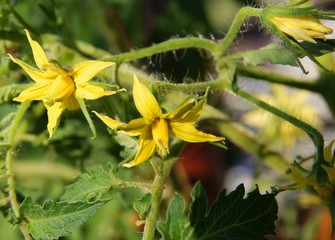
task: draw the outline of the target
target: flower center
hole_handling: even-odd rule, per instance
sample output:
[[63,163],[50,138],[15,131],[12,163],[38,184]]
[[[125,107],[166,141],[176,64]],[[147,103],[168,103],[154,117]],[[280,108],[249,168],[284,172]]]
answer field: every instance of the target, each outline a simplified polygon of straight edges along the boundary
[[74,82],[72,78],[66,74],[59,74],[53,82],[50,87],[46,93],[45,97],[43,99],[44,102],[50,105],[54,104],[52,103],[63,101],[68,98],[72,95],[75,89],[75,85]]
[[158,153],[158,154],[162,156],[166,156],[169,152],[169,148],[168,146],[169,140],[168,127],[168,123],[166,119],[160,118],[158,118],[154,120],[152,124],[152,135],[157,147]]

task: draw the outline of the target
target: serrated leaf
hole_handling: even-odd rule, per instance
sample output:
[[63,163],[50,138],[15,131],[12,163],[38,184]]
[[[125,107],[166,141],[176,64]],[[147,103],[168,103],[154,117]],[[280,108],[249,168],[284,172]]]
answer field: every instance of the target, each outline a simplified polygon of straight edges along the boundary
[[134,210],[138,213],[141,218],[144,219],[147,215],[149,212],[151,204],[151,199],[152,197],[150,193],[148,193],[143,196],[143,197],[139,199],[134,201],[133,206]]
[[159,221],[157,224],[157,228],[159,232],[160,232],[162,236],[161,240],[174,240],[179,239],[177,240],[183,239],[183,232],[185,228],[186,224],[186,217],[184,213],[185,204],[184,203],[183,199],[179,194],[175,194],[174,198],[171,201],[168,208],[167,213],[167,218],[165,222]]
[[190,206],[190,211],[189,215],[190,225],[193,226],[198,222],[202,220],[206,215],[207,209],[207,198],[206,193],[200,182],[197,182],[194,186],[191,193],[192,199],[193,200]]
[[297,57],[290,49],[283,46],[282,44],[278,43],[271,43],[271,44],[256,50],[246,51],[241,53],[241,56],[245,65],[249,65],[253,66],[264,65],[266,59],[270,61],[273,64],[281,64],[294,66],[298,66],[297,62],[296,61]]
[[91,215],[95,213],[97,209],[104,205],[108,201],[97,201],[93,203],[88,203],[83,201],[71,203],[65,202],[59,202],[47,201],[41,206],[37,204],[34,204],[31,198],[27,197],[20,207],[20,213],[26,223],[25,224],[29,232],[30,232],[34,239],[57,239],[63,236],[69,235],[71,231],[78,227],[88,219]]
[[72,202],[73,201],[94,201],[100,198],[102,194],[106,192],[113,187],[113,177],[111,172],[104,169],[100,166],[95,166],[87,170],[88,172],[81,175],[76,178],[74,183],[70,185],[65,187],[65,191],[61,198],[62,201]]
[[274,230],[275,228],[274,222],[277,218],[277,205],[274,194],[267,194],[261,195],[257,189],[248,194],[247,198],[244,198],[245,192],[243,184],[241,184],[234,191],[227,195],[225,190],[221,191],[217,199],[213,204],[206,217],[195,224],[192,239],[213,240],[230,240],[234,239],[257,240],[266,240],[265,235],[275,234]]
[[31,84],[12,84],[8,85],[2,86],[0,88],[0,103],[8,102],[10,101],[26,88],[29,86],[31,86]]
[[137,149],[137,140],[127,135],[119,133],[116,133],[115,137],[114,135],[114,138],[118,143],[119,144],[125,148],[120,152],[120,155],[124,160],[125,163],[135,156]]

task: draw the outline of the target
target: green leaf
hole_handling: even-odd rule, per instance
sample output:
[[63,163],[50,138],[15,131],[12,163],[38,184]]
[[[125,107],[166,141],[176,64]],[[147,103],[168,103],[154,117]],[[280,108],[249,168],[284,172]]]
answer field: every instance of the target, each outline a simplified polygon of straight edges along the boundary
[[200,182],[197,182],[194,186],[191,193],[192,199],[193,200],[190,206],[190,212],[189,217],[191,226],[193,226],[198,222],[202,220],[206,215],[207,207],[207,198],[206,193]]
[[21,215],[26,223],[25,223],[28,230],[30,232],[34,239],[57,239],[63,236],[69,235],[71,231],[78,227],[85,222],[86,222],[89,217],[95,213],[97,209],[104,205],[108,201],[97,201],[93,203],[88,203],[83,201],[71,203],[65,202],[59,202],[47,201],[41,206],[37,204],[34,204],[31,198],[27,197],[23,202],[20,208]]
[[138,213],[142,220],[143,219],[148,215],[150,209],[151,203],[151,199],[152,197],[150,193],[147,193],[140,199],[134,201],[133,206],[133,207],[137,213]]
[[296,63],[297,56],[288,48],[279,43],[271,43],[271,44],[256,50],[247,51],[240,53],[242,54],[236,54],[240,57],[242,57],[244,64],[254,66],[263,65],[265,64],[265,60],[267,59],[273,64],[282,64],[294,66],[298,66],[297,61]]
[[63,201],[73,202],[78,201],[94,201],[100,198],[102,194],[106,192],[112,188],[113,184],[113,180],[115,179],[113,175],[112,170],[107,171],[100,166],[95,166],[87,170],[88,172],[81,175],[76,178],[74,183],[66,187],[65,186],[65,191],[61,199]]
[[170,240],[183,239],[183,232],[185,228],[186,224],[186,217],[184,213],[185,204],[184,203],[183,199],[179,194],[175,194],[174,198],[171,201],[168,208],[167,213],[167,218],[165,222],[159,221],[157,224],[157,228],[160,233],[161,233],[162,237],[162,239],[166,240]]
[[25,89],[30,86],[32,85],[30,84],[12,84],[8,85],[2,86],[0,88],[0,104],[6,102],[12,101],[12,99],[18,95]]
[[[260,195],[258,188],[248,194],[247,198],[244,198],[245,192],[243,184],[241,184],[234,191],[227,195],[225,190],[220,192],[217,199],[213,204],[206,217],[197,221],[194,226],[193,239],[213,240],[217,239],[224,240],[238,239],[255,240],[265,240],[265,235],[275,234],[274,230],[275,228],[274,222],[277,218],[277,205],[274,194],[268,194]],[[194,203],[193,205],[190,216],[192,216],[192,212],[197,207]],[[198,195],[202,198],[204,196]]]
[[315,39],[317,42],[317,44],[312,43],[304,41],[299,44],[308,52],[312,55],[316,57],[324,55],[335,51],[335,40],[326,40],[326,41],[319,39]]

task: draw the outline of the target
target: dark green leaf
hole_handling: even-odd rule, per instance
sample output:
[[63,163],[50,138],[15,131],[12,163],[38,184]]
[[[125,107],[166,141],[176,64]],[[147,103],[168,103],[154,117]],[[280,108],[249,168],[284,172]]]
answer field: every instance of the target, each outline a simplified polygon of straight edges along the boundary
[[206,216],[207,208],[207,198],[206,193],[200,182],[197,182],[193,188],[191,193],[192,199],[193,200],[190,206],[190,213],[189,215],[190,225],[193,226],[198,222],[202,220]]
[[225,190],[221,191],[217,199],[209,211],[207,216],[203,219],[201,219],[195,224],[192,239],[224,240],[241,239],[250,240],[259,240],[266,239],[265,235],[274,234],[275,227],[274,223],[277,218],[277,205],[274,194],[268,194],[260,195],[258,188],[252,192],[244,199],[245,192],[244,187],[241,183],[234,191],[227,195]]
[[33,203],[32,199],[28,197],[23,202],[20,208],[21,215],[26,223],[26,227],[33,237],[35,239],[58,239],[59,237],[68,235],[76,228],[86,221],[91,215],[95,213],[97,209],[104,205],[108,201],[97,201],[94,203],[88,203],[84,201],[76,202],[72,203],[47,201],[41,206]]
[[135,201],[134,200],[133,207],[138,214],[143,219],[146,217],[149,212],[151,204],[151,195],[150,193],[146,193],[142,198]]
[[100,166],[94,166],[96,167],[89,168],[87,173],[82,174],[76,178],[74,183],[70,185],[65,188],[65,192],[61,198],[62,201],[69,201],[67,202],[76,201],[94,201],[100,198],[102,194],[106,192],[113,187],[113,173],[104,169]]
[[317,44],[312,43],[308,42],[305,41],[300,43],[304,49],[312,55],[316,57],[321,56],[325,54],[330,53],[335,51],[335,40],[328,40],[326,41],[322,40],[318,40],[314,39],[317,41]]
[[163,240],[177,240],[183,239],[183,232],[185,228],[186,224],[186,217],[184,213],[184,209],[185,207],[183,199],[179,194],[175,194],[174,198],[172,200],[169,205],[167,213],[167,218],[165,222],[159,221],[157,224],[157,228],[161,235]]

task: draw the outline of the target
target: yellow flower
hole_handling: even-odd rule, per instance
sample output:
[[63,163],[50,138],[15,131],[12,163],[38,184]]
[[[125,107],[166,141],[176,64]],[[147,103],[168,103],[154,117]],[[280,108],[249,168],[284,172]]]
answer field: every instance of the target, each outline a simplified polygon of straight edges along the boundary
[[199,116],[205,102],[205,98],[196,103],[194,99],[190,99],[173,111],[168,113],[163,113],[157,101],[154,96],[146,86],[140,83],[136,76],[134,76],[133,93],[134,102],[136,107],[143,117],[132,120],[128,124],[114,120],[106,116],[103,116],[95,112],[95,113],[106,125],[112,129],[116,129],[125,134],[132,136],[139,136],[138,150],[133,161],[123,165],[126,167],[132,167],[143,163],[153,155],[156,149],[159,155],[164,156],[169,153],[169,133],[170,133],[183,140],[189,142],[211,142],[224,140],[224,137],[217,137],[213,135],[204,133],[198,130],[193,126]]
[[317,19],[311,15],[304,15],[302,16],[287,16],[283,17],[271,16],[270,19],[275,26],[281,31],[286,34],[292,37],[296,40],[302,40],[307,41],[312,43],[316,43],[315,38],[320,38],[325,40],[325,34],[332,34],[333,30],[325,26]]
[[12,100],[22,102],[30,100],[42,100],[48,112],[48,124],[47,129],[51,138],[53,132],[59,121],[61,114],[65,109],[74,110],[79,108],[79,104],[78,99],[89,99],[91,100],[99,98],[103,96],[115,94],[118,91],[110,91],[106,92],[103,88],[88,83],[98,72],[114,64],[113,62],[107,62],[91,60],[76,64],[69,70],[65,69],[59,65],[56,61],[48,59],[44,51],[38,42],[34,41],[27,30],[25,30],[29,42],[32,49],[34,59],[38,69],[8,54],[12,61],[19,65],[29,75],[31,79],[35,81],[35,84],[25,90],[17,97]]
[[319,171],[326,175],[327,179],[326,183],[321,186],[317,181],[316,177],[316,173],[312,173],[312,172],[304,169],[297,163],[292,166],[291,169],[292,178],[295,183],[294,185],[287,187],[279,187],[282,189],[287,190],[300,189],[308,187],[313,189],[322,201],[323,203],[328,204],[332,197],[335,189],[335,167],[331,165],[333,165],[333,160],[334,156],[332,151],[335,141],[332,141],[328,146],[324,148],[324,158],[328,165],[321,164],[321,169]]

